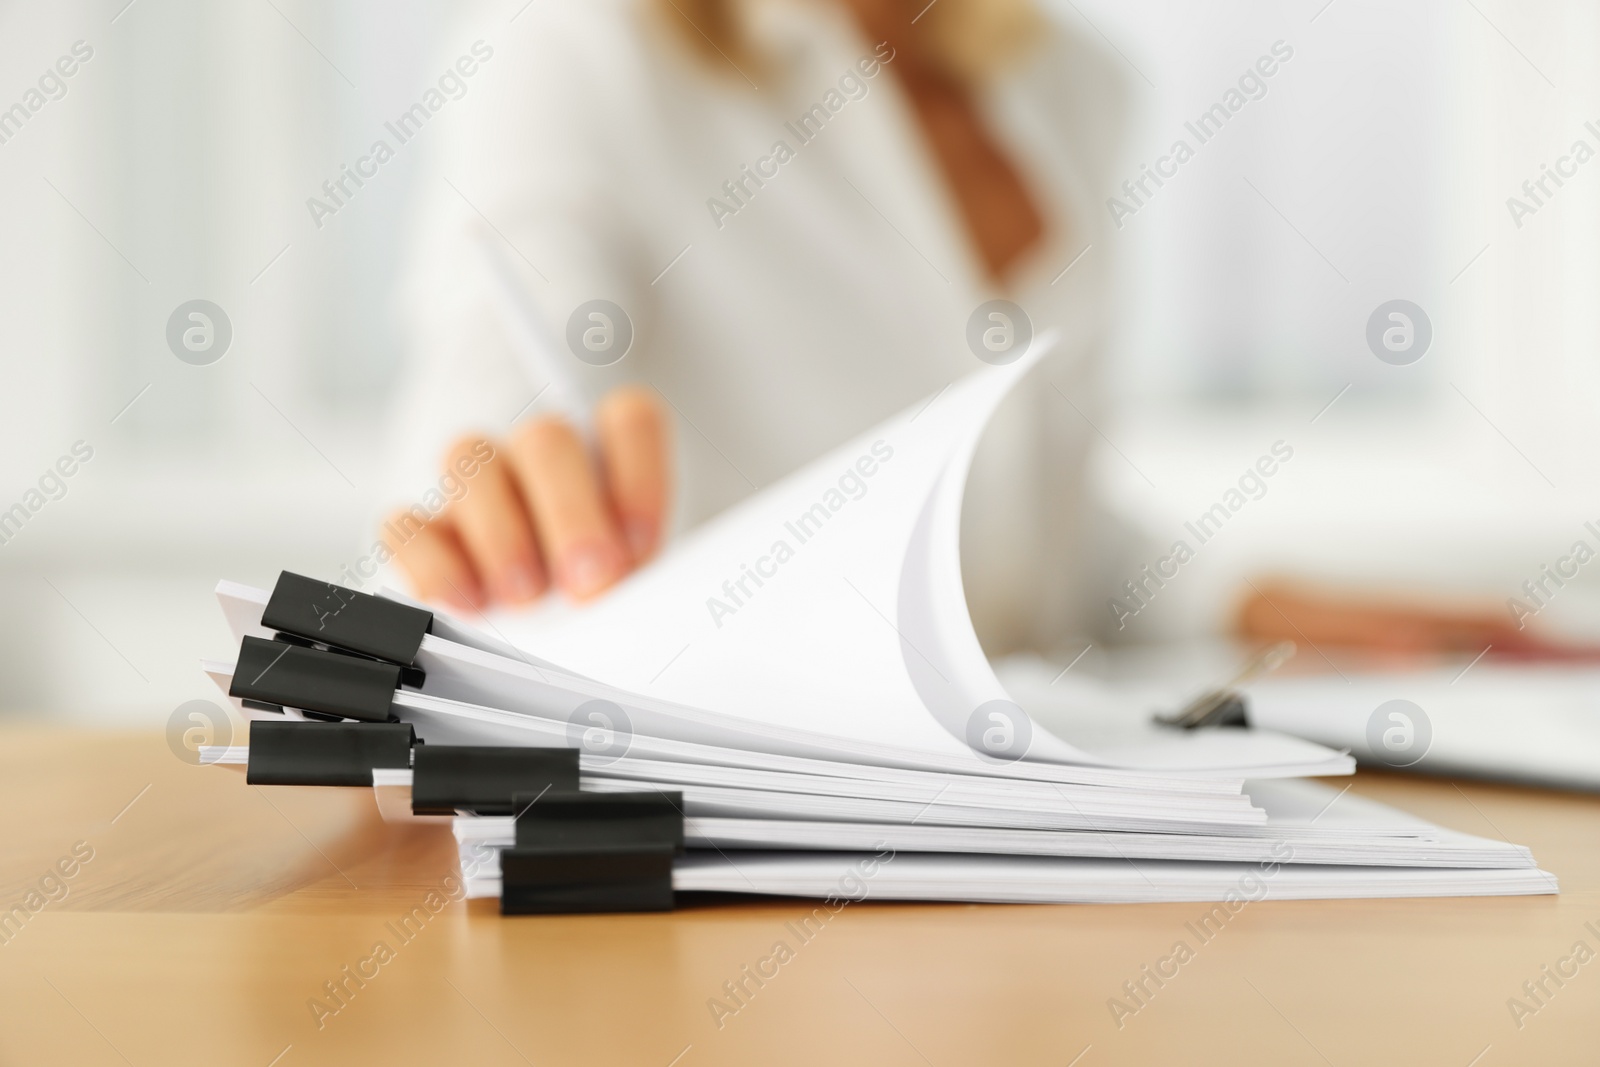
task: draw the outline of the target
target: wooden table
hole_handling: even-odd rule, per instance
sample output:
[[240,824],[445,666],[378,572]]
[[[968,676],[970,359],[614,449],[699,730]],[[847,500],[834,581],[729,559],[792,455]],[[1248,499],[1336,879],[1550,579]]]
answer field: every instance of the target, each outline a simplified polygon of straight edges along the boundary
[[[707,1003],[788,934],[784,924],[810,910],[798,901],[699,904],[670,914],[501,919],[493,902],[449,903],[402,939],[392,924],[452,883],[454,848],[446,828],[386,826],[364,790],[251,788],[233,771],[184,765],[160,736],[0,730],[0,907],[9,908],[41,885],[56,898],[19,925],[0,927],[0,1064],[541,1064],[705,1065],[710,1064],[1132,1064],[1539,1065],[1600,1063],[1600,958],[1584,965],[1518,1026],[1507,1003],[1562,960],[1579,940],[1600,953],[1600,797],[1362,773],[1353,789],[1461,830],[1525,843],[1564,886],[1560,898],[1252,903],[1119,1028],[1107,1002],[1173,946],[1202,905],[1077,906],[849,905],[735,1012],[715,1020]],[[378,941],[390,946],[386,962],[371,962]],[[324,984],[344,982],[340,1001]]]

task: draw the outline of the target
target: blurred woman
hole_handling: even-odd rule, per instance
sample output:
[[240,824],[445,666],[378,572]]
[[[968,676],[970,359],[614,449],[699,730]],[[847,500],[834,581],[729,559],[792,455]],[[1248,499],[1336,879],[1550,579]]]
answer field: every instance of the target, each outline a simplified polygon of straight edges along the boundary
[[[442,513],[401,511],[385,526],[391,546],[421,594],[464,608],[530,602],[554,587],[578,600],[597,595],[657,551],[670,530],[688,528],[982,365],[966,337],[978,305],[1001,296],[1021,306],[1036,331],[1059,327],[1064,341],[998,415],[978,454],[963,521],[964,571],[975,624],[991,653],[1024,644],[1047,648],[1086,622],[1077,567],[1084,558],[1083,462],[1093,410],[1090,368],[1102,338],[1109,262],[1093,191],[1108,186],[1123,118],[1120,82],[1103,56],[1026,0],[592,0],[577,4],[534,1],[476,73],[471,93],[449,113],[408,290],[416,368],[403,394],[396,451],[401,500],[414,500],[446,470],[474,470]],[[519,359],[513,326],[483,267],[487,255],[509,265],[555,339],[581,335],[589,301],[610,301],[633,336],[624,359],[605,367],[559,352],[594,419],[592,448],[572,419],[540,405],[550,374]]]

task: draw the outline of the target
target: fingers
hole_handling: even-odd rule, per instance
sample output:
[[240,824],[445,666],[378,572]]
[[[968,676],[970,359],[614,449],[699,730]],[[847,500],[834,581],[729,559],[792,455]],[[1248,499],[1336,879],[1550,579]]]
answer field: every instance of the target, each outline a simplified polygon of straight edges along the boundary
[[648,559],[658,548],[670,493],[670,443],[667,438],[667,421],[655,396],[644,387],[626,386],[609,393],[602,401],[595,416],[608,489],[624,537],[635,563]]
[[515,432],[508,449],[521,494],[531,508],[539,544],[559,587],[574,599],[589,599],[616,582],[630,567],[630,555],[618,531],[587,447],[573,428],[563,420],[547,418],[526,423]]
[[549,583],[538,551],[532,525],[508,462],[482,439],[472,438],[459,442],[450,452],[446,469],[458,471],[476,469],[467,482],[467,491],[451,505],[449,513],[462,545],[489,598],[506,603],[526,603],[542,595]]
[[422,521],[412,512],[398,511],[385,526],[385,541],[400,565],[410,578],[417,593],[422,599],[441,601],[466,611],[480,610],[486,602],[482,586],[452,525],[446,520]]
[[659,549],[671,493],[671,457],[668,422],[655,395],[641,387],[623,387],[607,395],[596,410],[599,462],[579,434],[563,420],[546,418],[522,425],[499,451],[479,437],[463,439],[446,456],[447,477],[459,473],[469,484],[443,517],[422,523],[411,513],[399,512],[391,522],[405,536],[391,535],[391,548],[423,598],[443,600],[463,609],[480,609],[490,602],[524,603],[538,598],[553,581],[569,596],[583,601],[603,591]]

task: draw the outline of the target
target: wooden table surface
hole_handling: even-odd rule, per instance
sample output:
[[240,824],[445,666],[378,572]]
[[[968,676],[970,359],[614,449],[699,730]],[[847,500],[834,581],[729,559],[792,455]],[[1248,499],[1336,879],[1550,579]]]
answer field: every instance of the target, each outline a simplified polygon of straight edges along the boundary
[[[696,904],[665,915],[500,918],[494,902],[449,903],[402,939],[392,923],[453,883],[455,852],[447,828],[384,825],[365,790],[250,788],[236,772],[181,763],[161,736],[8,729],[0,732],[0,908],[22,903],[28,918],[0,927],[0,1064],[498,1064],[693,1066],[712,1064],[1189,1064],[1425,1065],[1600,1064],[1600,961],[1572,957],[1577,942],[1600,952],[1600,797],[1362,773],[1353,789],[1463,831],[1525,843],[1563,885],[1561,897],[1251,903],[1119,1028],[1107,1003],[1182,938],[1202,905],[1070,906],[850,905],[804,945],[784,925],[811,910],[798,900]],[[794,955],[734,1013],[715,1017],[709,1003],[782,939]],[[1522,983],[1542,980],[1550,995],[1531,1000]],[[1559,987],[1541,968],[1577,969]],[[324,983],[344,981],[346,994],[332,999]],[[1531,1009],[1514,1018],[1511,997]]]

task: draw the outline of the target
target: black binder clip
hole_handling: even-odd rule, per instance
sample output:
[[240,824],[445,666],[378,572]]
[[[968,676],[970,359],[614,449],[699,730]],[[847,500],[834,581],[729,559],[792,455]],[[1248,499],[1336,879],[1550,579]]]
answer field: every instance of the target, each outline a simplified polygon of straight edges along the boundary
[[322,717],[357,719],[366,722],[391,721],[393,696],[403,680],[401,666],[285,642],[244,637],[228,694],[249,701],[252,707],[280,710],[289,706]]
[[501,915],[672,910],[673,906],[672,867],[674,858],[685,850],[681,792],[551,793],[541,795],[517,794],[516,845],[501,852]]
[[413,766],[412,809],[415,815],[452,815],[460,809],[486,815],[509,815],[515,811],[515,796],[578,791],[579,750],[553,747],[420,745],[415,749]]
[[322,723],[258,721],[251,725],[246,782],[256,785],[372,786],[374,768],[404,769],[410,767],[412,747],[416,742],[412,725],[399,723]]
[[1159,725],[1188,730],[1192,729],[1229,726],[1248,727],[1248,698],[1236,688],[1276,669],[1295,654],[1297,647],[1293,641],[1284,641],[1269,647],[1244,664],[1231,680],[1222,686],[1202,693],[1176,712],[1166,716],[1155,716],[1154,721]]
[[406,667],[413,664],[424,636],[429,632],[434,618],[430,611],[283,571],[262,614],[262,626],[303,640]]

